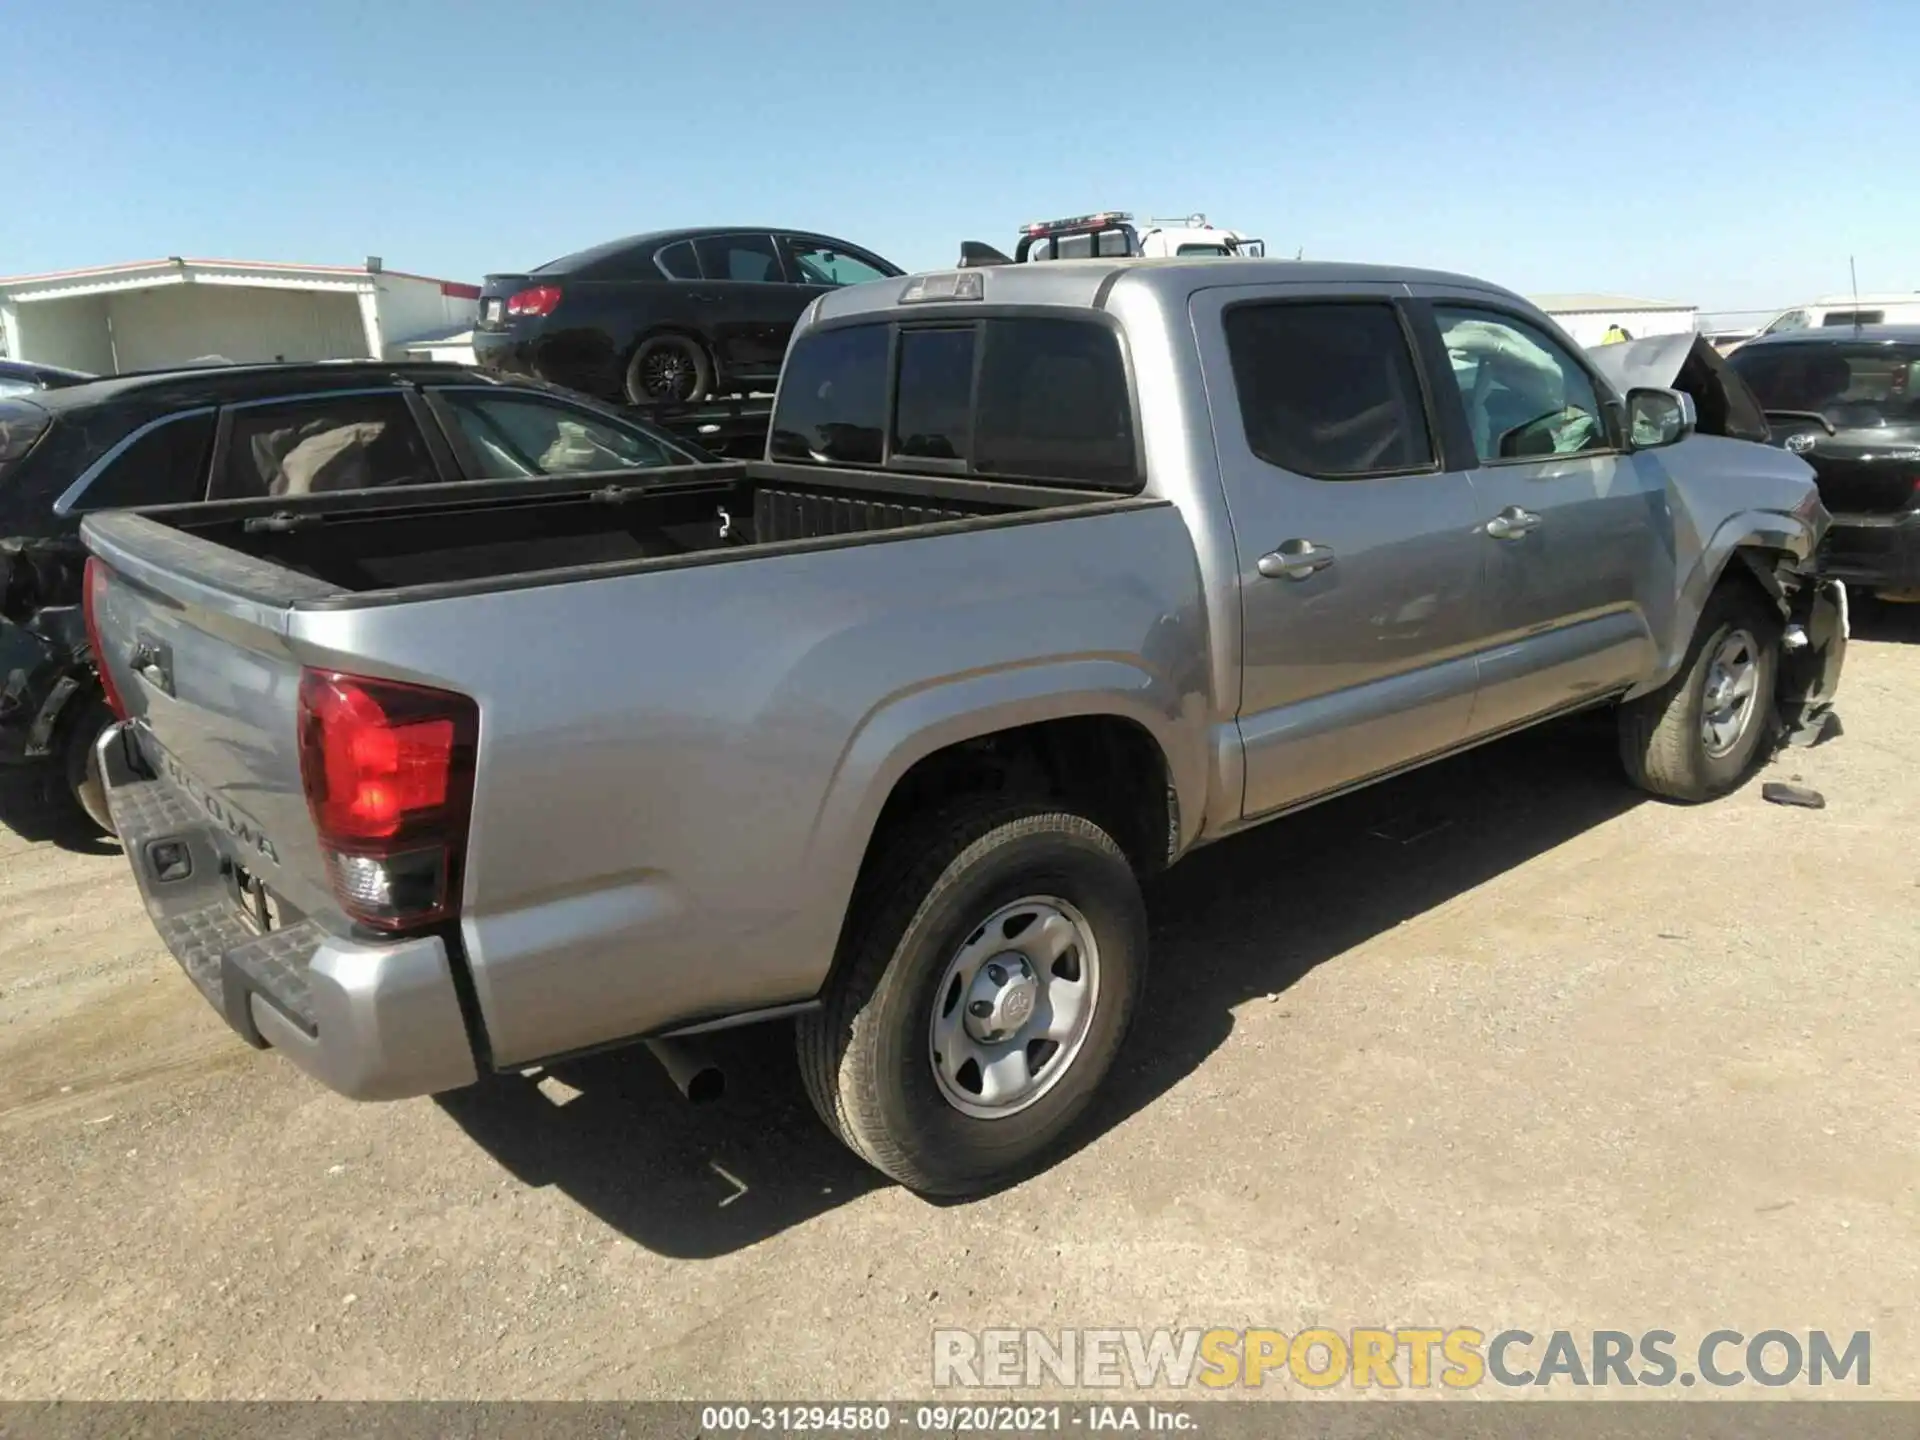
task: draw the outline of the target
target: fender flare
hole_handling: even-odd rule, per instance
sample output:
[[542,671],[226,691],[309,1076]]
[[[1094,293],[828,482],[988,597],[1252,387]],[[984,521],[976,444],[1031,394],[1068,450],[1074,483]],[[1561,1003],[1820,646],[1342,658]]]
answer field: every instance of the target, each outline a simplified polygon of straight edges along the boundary
[[1632,699],[1665,685],[1681,666],[1708,599],[1734,564],[1744,565],[1778,602],[1783,599],[1775,567],[1759,562],[1758,552],[1786,553],[1802,564],[1811,559],[1820,538],[1809,523],[1796,515],[1774,511],[1741,511],[1725,520],[1702,547],[1696,561],[1677,588],[1672,619],[1655,675],[1629,693]]
[[1196,838],[1206,807],[1209,761],[1203,703],[1199,694],[1176,695],[1170,681],[1129,658],[1097,655],[1051,659],[1017,667],[954,677],[888,697],[865,714],[842,752],[808,838],[808,870],[832,893],[849,896],[887,801],[911,768],[939,750],[1004,731],[1054,720],[1108,717],[1136,723],[1159,748],[1178,825],[1175,849],[1183,852]]

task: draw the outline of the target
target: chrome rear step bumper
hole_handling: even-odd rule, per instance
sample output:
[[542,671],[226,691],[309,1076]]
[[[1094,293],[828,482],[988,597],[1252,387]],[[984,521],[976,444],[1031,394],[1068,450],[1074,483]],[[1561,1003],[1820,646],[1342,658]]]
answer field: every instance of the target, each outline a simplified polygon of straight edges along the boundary
[[149,915],[172,954],[201,993],[243,1039],[256,1047],[277,1049],[324,1085],[352,1099],[384,1100],[438,1093],[472,1084],[479,1077],[445,946],[437,935],[375,943],[339,938],[307,919],[262,933],[236,901],[230,871],[209,819],[180,787],[142,771],[121,725],[106,731],[97,749],[109,808]]

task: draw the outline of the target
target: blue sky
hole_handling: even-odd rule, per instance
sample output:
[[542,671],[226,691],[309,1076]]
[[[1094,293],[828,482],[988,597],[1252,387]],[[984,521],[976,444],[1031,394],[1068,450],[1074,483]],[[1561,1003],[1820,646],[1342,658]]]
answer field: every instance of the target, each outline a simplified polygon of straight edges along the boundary
[[1897,0],[1522,3],[1518,0],[1244,0],[1240,3],[872,0],[381,0],[197,0],[183,7],[122,0],[0,1],[0,91],[5,119],[0,275],[173,254],[340,263],[379,253],[389,267],[464,279],[527,267],[608,237],[674,224],[737,223],[807,226],[865,244],[912,268],[950,264],[963,237],[1007,244],[1021,221],[1107,207],[1164,215],[1194,211],[1268,239],[1271,252],[1465,269],[1524,291],[1597,290],[1687,300],[1712,310],[1780,305],[1846,287],[1850,253],[1864,289],[1920,289],[1920,155],[1906,63],[1920,51],[1920,4]]

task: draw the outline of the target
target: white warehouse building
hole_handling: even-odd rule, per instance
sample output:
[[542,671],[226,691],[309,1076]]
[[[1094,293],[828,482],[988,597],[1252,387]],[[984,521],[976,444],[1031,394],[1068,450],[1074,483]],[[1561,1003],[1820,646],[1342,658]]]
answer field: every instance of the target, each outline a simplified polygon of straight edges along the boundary
[[1683,303],[1601,294],[1579,293],[1528,296],[1530,301],[1554,319],[1581,347],[1602,344],[1610,330],[1617,325],[1635,339],[1649,336],[1690,333],[1696,329],[1698,306]]
[[404,357],[411,340],[471,325],[477,310],[478,286],[385,270],[377,257],[353,267],[175,258],[0,279],[0,354],[102,375],[160,368],[211,358],[246,363]]

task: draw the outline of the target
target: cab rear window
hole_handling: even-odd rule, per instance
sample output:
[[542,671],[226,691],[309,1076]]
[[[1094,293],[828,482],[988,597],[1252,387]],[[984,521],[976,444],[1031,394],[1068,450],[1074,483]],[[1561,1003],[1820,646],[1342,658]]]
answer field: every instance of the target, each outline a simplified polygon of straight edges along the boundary
[[774,458],[807,463],[931,470],[1134,491],[1140,482],[1129,389],[1118,336],[1102,324],[1072,319],[1021,317],[918,324],[871,323],[814,332],[796,344],[783,372],[769,447]]

